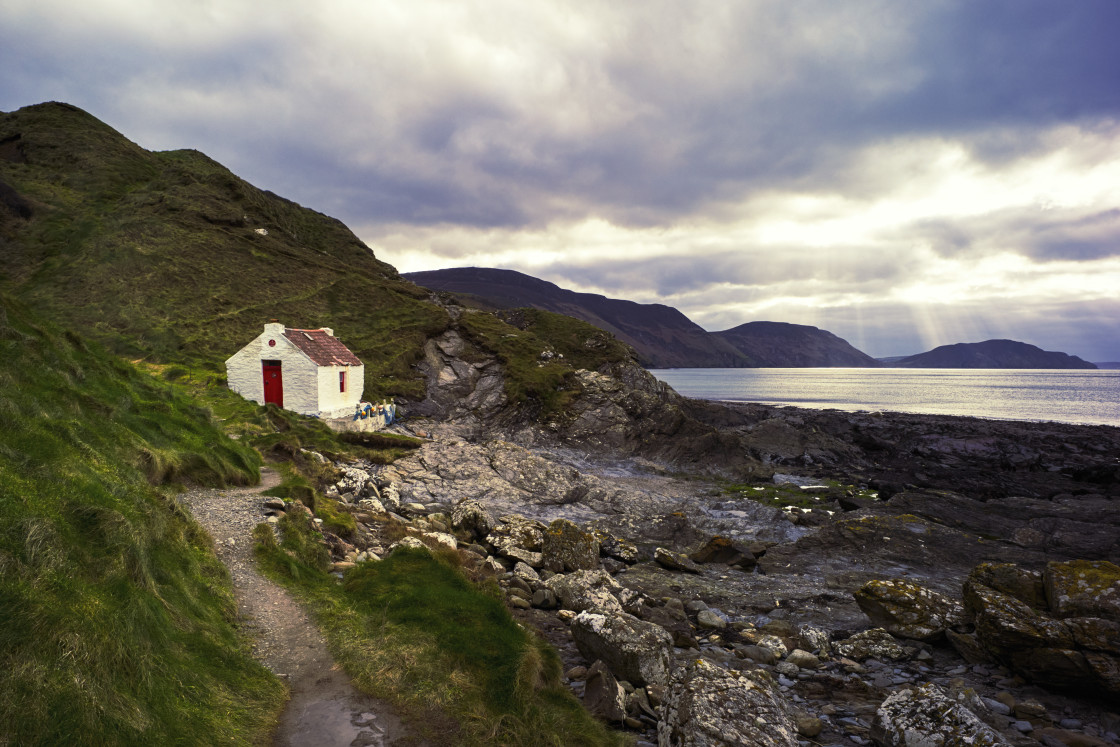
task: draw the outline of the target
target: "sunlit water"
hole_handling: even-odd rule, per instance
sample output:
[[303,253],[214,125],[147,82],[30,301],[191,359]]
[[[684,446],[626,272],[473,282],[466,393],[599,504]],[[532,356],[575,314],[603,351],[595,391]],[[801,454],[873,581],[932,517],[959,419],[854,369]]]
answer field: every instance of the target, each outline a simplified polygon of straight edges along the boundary
[[797,368],[793,369],[663,369],[650,372],[684,396],[704,399],[786,405],[820,409],[830,408],[851,411],[888,411],[969,416],[1013,420],[1038,420],[1120,426],[1120,370],[918,369]]

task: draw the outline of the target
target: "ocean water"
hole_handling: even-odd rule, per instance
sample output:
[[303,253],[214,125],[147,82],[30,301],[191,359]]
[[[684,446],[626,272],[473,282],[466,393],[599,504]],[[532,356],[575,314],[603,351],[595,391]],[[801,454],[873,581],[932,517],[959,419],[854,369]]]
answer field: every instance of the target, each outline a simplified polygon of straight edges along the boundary
[[800,368],[792,369],[651,369],[651,373],[684,396],[702,399],[751,402],[848,411],[888,411],[969,416],[1009,420],[1031,420],[1120,426],[1120,370],[924,369]]

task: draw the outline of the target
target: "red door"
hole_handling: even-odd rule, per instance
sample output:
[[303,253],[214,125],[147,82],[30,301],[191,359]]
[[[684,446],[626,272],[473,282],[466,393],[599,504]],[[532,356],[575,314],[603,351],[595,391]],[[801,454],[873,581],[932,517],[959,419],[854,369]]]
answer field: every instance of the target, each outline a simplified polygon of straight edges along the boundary
[[275,360],[263,360],[262,363],[264,390],[264,404],[273,403],[279,407],[283,409],[283,390],[281,366],[281,361]]

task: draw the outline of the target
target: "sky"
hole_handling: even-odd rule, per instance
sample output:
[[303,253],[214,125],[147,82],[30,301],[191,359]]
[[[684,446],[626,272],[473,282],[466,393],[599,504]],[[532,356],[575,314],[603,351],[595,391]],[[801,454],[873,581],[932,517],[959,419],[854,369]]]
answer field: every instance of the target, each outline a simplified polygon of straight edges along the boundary
[[55,99],[80,106],[149,150],[197,148],[254,184],[344,221],[378,256],[403,272],[466,266],[513,268],[569,289],[676,307],[707,330],[721,330],[760,319],[826,328],[873,356],[914,354],[944,344],[1008,337],[1095,361],[1120,361],[1120,2],[1113,0],[844,0],[677,1],[375,0],[0,0],[0,111]]

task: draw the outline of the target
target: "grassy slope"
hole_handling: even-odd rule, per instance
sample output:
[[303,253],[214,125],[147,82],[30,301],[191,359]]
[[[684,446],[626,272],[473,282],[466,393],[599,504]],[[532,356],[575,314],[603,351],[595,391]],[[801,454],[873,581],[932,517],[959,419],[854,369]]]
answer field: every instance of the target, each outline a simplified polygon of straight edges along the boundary
[[628,739],[591,718],[561,681],[559,658],[547,643],[519,626],[506,610],[491,580],[492,594],[470,582],[454,567],[455,558],[449,550],[439,559],[423,551],[399,550],[381,562],[363,563],[348,572],[341,586],[324,571],[327,560],[307,518],[294,514],[281,520],[285,542],[278,546],[270,529],[261,525],[256,533],[258,557],[268,573],[294,591],[312,610],[334,654],[361,689],[395,704],[426,738],[443,745],[494,745],[611,747],[628,743]]
[[440,307],[424,301],[427,295],[381,261],[340,222],[253,187],[198,151],[147,152],[83,111],[61,104],[43,104],[0,115],[0,142],[9,140],[0,157],[0,177],[30,206],[30,219],[9,214],[2,224],[4,262],[0,282],[26,302],[75,328],[94,329],[122,353],[207,364],[214,368],[258,333],[267,319],[276,318],[293,327],[331,326],[365,362],[369,395],[421,393],[409,367],[418,359],[423,340],[447,326],[447,315]]
[[0,297],[0,521],[0,744],[83,743],[146,744],[191,743],[252,743],[262,741],[284,699],[283,686],[253,659],[232,623],[235,612],[228,576],[209,548],[208,539],[153,483],[189,478],[204,485],[255,482],[259,458],[255,452],[222,436],[211,424],[208,413],[154,379],[76,337],[39,325],[26,310]]

